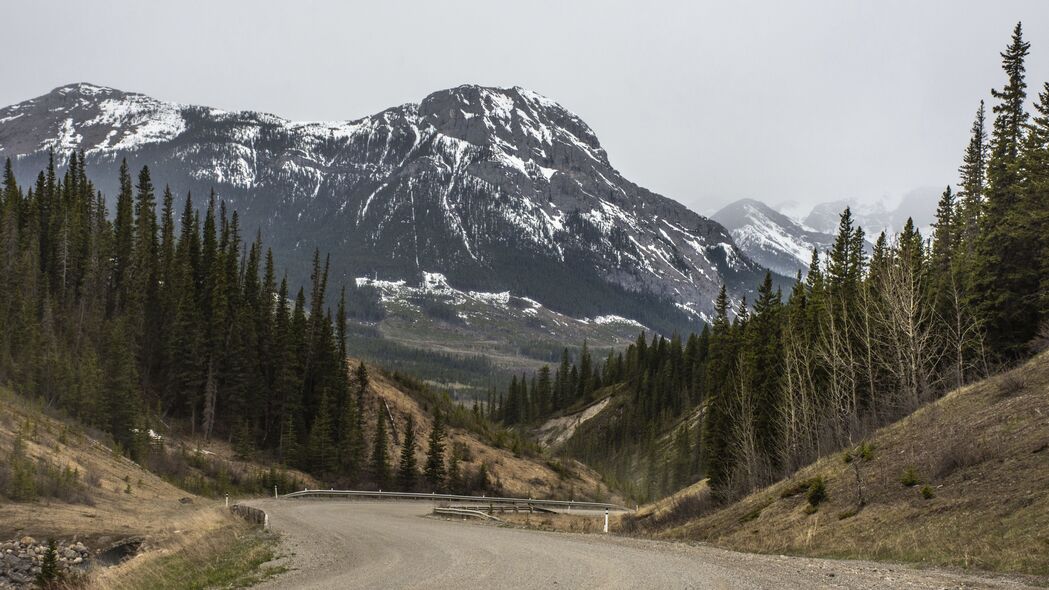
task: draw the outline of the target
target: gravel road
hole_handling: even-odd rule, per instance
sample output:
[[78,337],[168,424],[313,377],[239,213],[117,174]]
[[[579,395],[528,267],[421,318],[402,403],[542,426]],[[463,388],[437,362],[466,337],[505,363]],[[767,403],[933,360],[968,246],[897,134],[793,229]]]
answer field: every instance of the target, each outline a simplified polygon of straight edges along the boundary
[[293,569],[263,584],[261,588],[350,589],[354,588],[467,589],[474,590],[505,589],[600,588],[791,589],[837,588],[858,589],[890,588],[898,589],[1027,588],[1011,579],[988,579],[934,570],[921,570],[890,564],[745,554],[709,547],[608,536],[541,532],[473,522],[449,521],[426,517],[432,507],[420,503],[270,500],[250,503],[269,512],[272,529],[282,534],[285,565]]

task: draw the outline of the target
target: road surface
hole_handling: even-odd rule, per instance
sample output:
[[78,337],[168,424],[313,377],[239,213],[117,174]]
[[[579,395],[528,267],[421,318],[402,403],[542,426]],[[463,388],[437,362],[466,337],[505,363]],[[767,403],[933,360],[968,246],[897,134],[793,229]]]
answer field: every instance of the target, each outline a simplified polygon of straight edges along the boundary
[[986,579],[955,573],[868,562],[827,560],[739,553],[715,548],[611,536],[540,532],[474,522],[449,521],[426,517],[432,508],[428,503],[345,501],[271,500],[250,503],[269,512],[271,528],[283,535],[284,564],[292,570],[264,583],[261,588],[356,589],[390,588],[421,589],[540,589],[609,588],[782,589],[846,588],[850,589],[901,588],[1025,588],[1019,582],[1007,579]]

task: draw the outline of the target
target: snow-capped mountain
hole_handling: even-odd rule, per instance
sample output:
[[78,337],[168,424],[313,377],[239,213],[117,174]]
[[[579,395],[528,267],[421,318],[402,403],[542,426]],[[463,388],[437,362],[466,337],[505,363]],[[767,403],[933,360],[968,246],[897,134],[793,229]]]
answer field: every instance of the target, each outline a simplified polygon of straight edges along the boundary
[[123,157],[134,170],[148,164],[155,184],[191,191],[199,205],[212,188],[239,212],[246,236],[259,227],[294,281],[305,280],[314,247],[331,252],[335,284],[365,277],[418,284],[426,272],[441,272],[456,289],[513,293],[575,317],[623,316],[663,330],[687,325],[709,312],[721,281],[738,297],[760,281],[761,268],[742,253],[723,226],[623,178],[611,165],[594,132],[581,119],[553,101],[529,90],[461,85],[356,121],[294,122],[269,114],[184,105],[90,84],[74,84],[0,110],[0,156],[13,158],[17,176],[27,180],[44,166],[50,148],[61,161],[70,150],[84,150],[89,171],[107,194],[115,194],[116,170]]
[[[885,231],[890,236],[902,230],[908,218],[927,236],[931,234],[931,227],[935,219],[936,208],[942,188],[922,187],[911,190],[898,199],[895,203],[887,199],[866,202],[855,199],[845,199],[817,204],[803,219],[803,225],[816,231],[833,234],[837,231],[841,213],[848,206],[856,221],[864,230],[868,241],[873,243],[880,232]],[[780,208],[780,212],[790,213]]]
[[730,232],[736,243],[752,260],[778,274],[793,276],[799,271],[807,273],[813,247],[824,251],[833,243],[834,235],[808,229],[792,219],[759,201],[751,199],[742,199],[726,206],[711,216]]

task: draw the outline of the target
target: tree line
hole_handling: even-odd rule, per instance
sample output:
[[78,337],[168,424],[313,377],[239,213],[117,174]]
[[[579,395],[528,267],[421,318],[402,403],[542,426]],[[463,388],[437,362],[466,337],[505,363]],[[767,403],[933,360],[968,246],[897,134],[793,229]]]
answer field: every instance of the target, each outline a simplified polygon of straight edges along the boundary
[[[963,157],[957,189],[947,185],[939,201],[932,236],[926,240],[910,219],[897,235],[878,234],[871,248],[848,208],[842,213],[834,244],[825,252],[813,251],[808,276],[798,275],[789,294],[783,295],[767,274],[754,302],[731,301],[722,286],[710,324],[686,339],[642,336],[627,350],[609,357],[600,370],[572,365],[567,374],[595,375],[591,380],[625,393],[626,404],[607,422],[576,435],[566,449],[622,479],[639,466],[623,459],[628,451],[648,465],[638,497],[656,497],[705,476],[720,496],[728,498],[774,481],[827,452],[849,444],[950,390],[1032,353],[1032,342],[1049,340],[1049,82],[1036,97],[1033,115],[1028,113],[1024,61],[1030,50],[1019,23],[1001,60],[1007,81],[994,91],[993,123],[988,134],[984,105],[981,100]],[[526,389],[523,378],[496,400],[497,416],[509,423],[542,418],[558,408],[547,404],[549,369],[541,370]]]

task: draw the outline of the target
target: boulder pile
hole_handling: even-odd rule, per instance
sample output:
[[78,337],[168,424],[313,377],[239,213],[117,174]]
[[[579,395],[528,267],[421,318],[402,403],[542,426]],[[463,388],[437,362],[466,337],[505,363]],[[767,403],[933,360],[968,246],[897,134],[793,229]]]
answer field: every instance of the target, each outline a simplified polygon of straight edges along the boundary
[[[17,540],[0,543],[0,589],[13,588],[19,589],[32,587],[44,561],[48,548],[46,541],[38,541],[31,537],[26,536]],[[58,571],[64,574],[85,569],[90,556],[90,551],[82,542],[65,542],[59,541],[56,546],[56,560]]]

